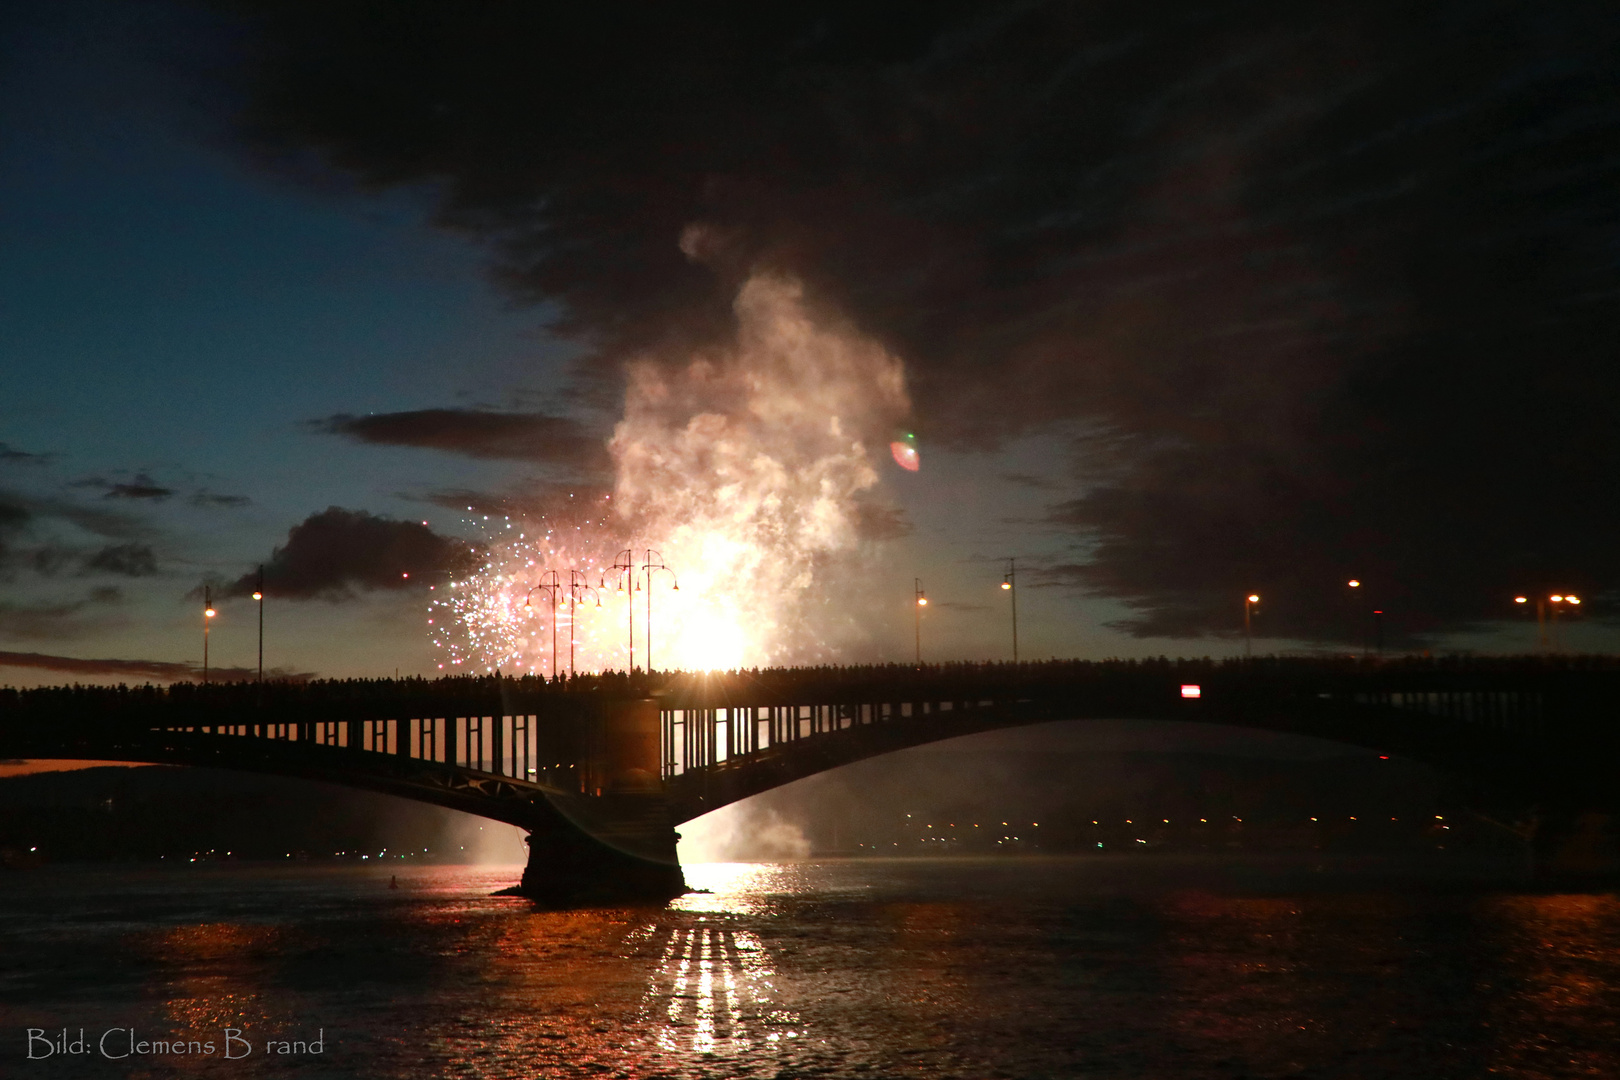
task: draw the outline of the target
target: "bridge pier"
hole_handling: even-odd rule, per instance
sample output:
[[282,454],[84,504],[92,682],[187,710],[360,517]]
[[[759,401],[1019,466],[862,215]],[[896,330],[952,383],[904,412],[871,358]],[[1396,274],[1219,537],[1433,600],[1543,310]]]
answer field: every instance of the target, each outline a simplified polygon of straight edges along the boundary
[[672,825],[669,802],[661,788],[659,710],[654,699],[608,702],[594,731],[580,795],[552,797],[529,830],[529,858],[520,884],[508,892],[551,906],[651,902],[660,903],[688,891],[675,849],[678,837]]
[[661,903],[688,891],[676,852],[677,834],[669,822],[667,801],[660,795],[607,795],[573,800],[554,808],[559,812],[530,829],[528,860],[520,884],[506,892],[526,897],[544,905],[561,907],[626,903]]

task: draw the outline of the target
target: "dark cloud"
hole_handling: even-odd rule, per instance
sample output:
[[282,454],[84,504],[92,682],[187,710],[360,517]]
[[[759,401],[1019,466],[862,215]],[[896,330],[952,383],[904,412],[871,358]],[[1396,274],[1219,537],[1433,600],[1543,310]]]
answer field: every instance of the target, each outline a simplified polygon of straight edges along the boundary
[[[94,535],[108,539],[131,540],[141,538],[150,532],[149,527],[137,518],[125,513],[95,505],[88,506],[67,500],[43,498],[14,492],[0,492],[0,532],[56,521],[66,522]],[[106,482],[94,481],[98,487]],[[73,486],[85,486],[83,481]]]
[[[441,536],[422,524],[348,510],[333,506],[292,527],[285,544],[275,548],[264,566],[264,583],[267,594],[281,598],[341,601],[354,598],[358,592],[405,589],[430,583],[480,562],[482,548],[457,538]],[[221,598],[249,596],[259,585],[257,568],[241,576],[218,593]]]
[[23,451],[0,441],[0,463],[20,465],[43,465],[55,460],[55,455],[50,454],[34,453]]
[[194,506],[207,509],[214,508],[237,508],[250,505],[252,500],[246,496],[216,493],[205,490],[199,490],[189,497],[188,501]]
[[[1267,632],[1350,639],[1337,590],[1350,573],[1367,580],[1412,633],[1492,620],[1515,589],[1611,586],[1612,538],[1620,533],[1620,368],[1611,357],[1620,324],[1620,165],[1620,18],[1610,5],[1355,4],[1051,3],[780,3],[750,7],[325,2],[233,4],[255,14],[241,131],[257,159],[296,172],[318,159],[371,189],[432,184],[441,223],[490,242],[513,295],[560,304],[560,329],[584,343],[583,386],[610,385],[624,360],[651,350],[673,358],[730,332],[735,284],[756,268],[784,271],[905,358],[925,440],[976,449],[1060,424],[1084,427],[1072,490],[1056,493],[1048,525],[1071,532],[1087,556],[1050,580],[1124,601],[1138,634],[1224,633],[1248,590],[1271,594]],[[411,443],[472,452],[453,435],[422,435]]]
[[608,461],[603,440],[590,437],[577,420],[538,413],[501,412],[472,409],[426,409],[413,411],[357,416],[343,413],[312,423],[315,429],[373,444],[427,448],[476,458],[513,460],[601,468]]
[[115,607],[123,602],[123,593],[115,588],[102,587],[93,589],[85,596],[72,600],[37,603],[20,603],[0,600],[0,637],[28,639],[69,639],[81,636],[93,627],[104,628],[109,624],[107,614],[96,612],[97,608]]
[[85,559],[83,564],[85,572],[100,572],[132,577],[150,576],[158,572],[155,555],[150,546],[134,543],[107,545]]
[[[45,670],[77,675],[100,676],[122,676],[167,681],[188,681],[201,679],[201,665],[188,662],[112,659],[88,659],[30,652],[0,651],[0,667]],[[209,674],[210,681],[245,681],[257,677],[257,669],[210,667]],[[282,680],[305,681],[313,677],[313,673],[290,672],[280,668],[265,672],[267,676]]]
[[8,501],[0,500],[0,533],[17,531],[27,525],[33,515],[25,506],[15,504]]
[[175,495],[174,489],[162,486],[145,473],[137,473],[130,481],[109,481],[99,477],[90,477],[73,483],[74,487],[94,488],[102,491],[104,498],[163,501]]

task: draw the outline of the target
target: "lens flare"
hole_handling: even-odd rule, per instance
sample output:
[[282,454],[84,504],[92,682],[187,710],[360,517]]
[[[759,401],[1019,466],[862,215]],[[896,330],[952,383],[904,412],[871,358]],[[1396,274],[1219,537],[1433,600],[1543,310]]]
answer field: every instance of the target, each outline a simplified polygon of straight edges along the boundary
[[[567,673],[570,637],[578,671],[626,669],[634,636],[634,667],[654,668],[697,670],[818,662],[831,659],[865,637],[857,619],[863,566],[873,550],[861,528],[878,496],[879,478],[870,451],[909,411],[902,364],[879,346],[847,327],[811,318],[796,280],[756,274],[736,296],[737,337],[731,346],[672,364],[650,357],[629,367],[624,413],[608,445],[617,470],[614,493],[577,520],[483,522],[489,555],[480,570],[443,588],[435,603],[435,643],[449,672]],[[560,587],[532,592],[547,570],[559,573]],[[587,580],[585,591],[570,587],[570,571]],[[553,626],[559,643],[555,668],[551,659]]]

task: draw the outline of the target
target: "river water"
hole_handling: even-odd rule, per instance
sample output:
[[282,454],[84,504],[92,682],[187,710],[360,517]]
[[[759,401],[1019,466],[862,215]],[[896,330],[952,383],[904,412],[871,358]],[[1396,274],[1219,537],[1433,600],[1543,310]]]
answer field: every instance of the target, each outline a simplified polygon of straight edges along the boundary
[[1126,857],[701,865],[688,868],[689,881],[709,889],[656,908],[550,912],[490,892],[516,878],[517,868],[406,867],[391,890],[388,870],[365,867],[48,868],[0,877],[0,1075],[7,1077],[898,1077],[1273,1078],[1620,1077],[1620,900],[1613,894],[1542,893],[1382,866]]

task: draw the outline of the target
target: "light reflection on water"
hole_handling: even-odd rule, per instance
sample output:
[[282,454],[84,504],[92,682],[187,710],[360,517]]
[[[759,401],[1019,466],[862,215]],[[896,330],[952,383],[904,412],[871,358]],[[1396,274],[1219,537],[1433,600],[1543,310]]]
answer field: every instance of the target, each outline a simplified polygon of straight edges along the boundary
[[[153,1037],[240,1027],[259,1040],[327,1033],[327,1054],[297,1062],[297,1076],[525,1078],[563,1076],[1237,1077],[1620,1076],[1620,902],[1613,894],[1549,895],[1399,881],[1252,875],[1240,886],[1170,862],[1006,861],[696,865],[686,871],[697,891],[664,906],[551,913],[492,893],[515,869],[416,868],[393,890],[376,871],[219,868],[200,873],[58,868],[0,879],[0,1053],[15,1057],[24,1028],[136,1026]],[[30,1061],[28,1076],[219,1074],[220,1061],[168,1057],[140,1062]],[[293,1063],[260,1055],[230,1063],[232,1077],[288,1076]]]

